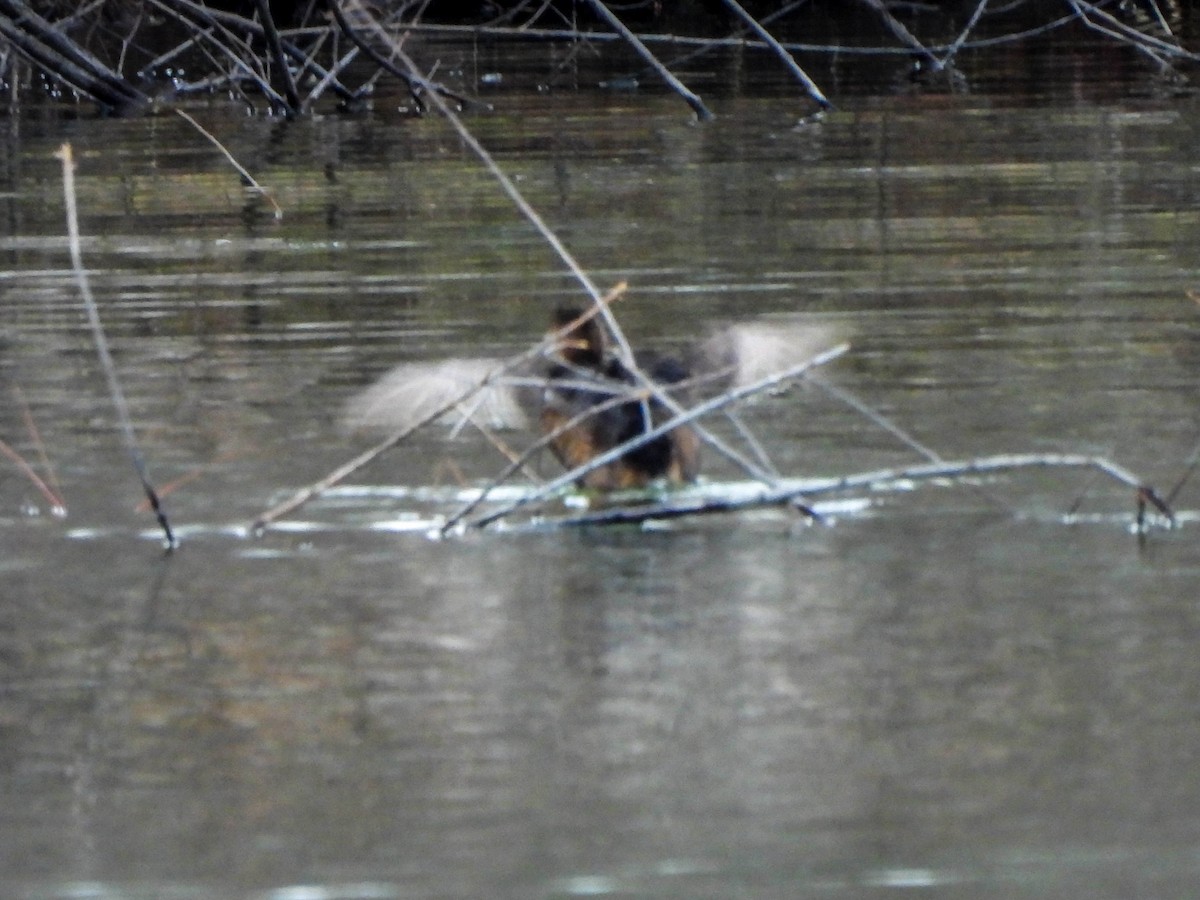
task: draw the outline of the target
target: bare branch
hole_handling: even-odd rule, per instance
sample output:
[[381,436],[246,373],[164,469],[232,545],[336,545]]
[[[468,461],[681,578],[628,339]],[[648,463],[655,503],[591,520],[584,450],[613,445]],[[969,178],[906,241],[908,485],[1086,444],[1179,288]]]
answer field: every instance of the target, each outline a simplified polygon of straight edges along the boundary
[[669,87],[682,97],[701,120],[711,120],[713,115],[700,98],[688,88],[655,57],[638,37],[613,14],[601,0],[588,0],[589,6],[634,49],[651,68],[667,83]]
[[164,508],[150,479],[147,466],[136,439],[128,406],[122,390],[82,259],[74,182],[74,161],[71,145],[65,142],[56,153],[62,164],[63,188],[66,208],[69,249],[78,287],[87,313],[97,351],[105,374],[131,461],[160,526],[164,532],[167,548],[173,551],[177,543]]
[[[796,62],[794,58],[765,27],[756,20],[735,0],[723,0],[725,6],[768,46],[780,59],[793,75],[804,87],[809,96],[824,109],[832,109],[832,104],[825,96],[818,87]],[[980,1],[986,4],[986,0]]]

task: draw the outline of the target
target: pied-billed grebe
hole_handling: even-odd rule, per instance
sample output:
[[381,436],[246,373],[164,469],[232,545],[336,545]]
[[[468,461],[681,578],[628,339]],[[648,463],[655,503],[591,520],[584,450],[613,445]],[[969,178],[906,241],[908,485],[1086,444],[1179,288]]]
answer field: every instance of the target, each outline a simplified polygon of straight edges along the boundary
[[[569,471],[671,419],[672,413],[608,344],[604,327],[595,316],[571,327],[558,338],[549,357],[498,376],[458,406],[458,420],[468,417],[488,428],[523,428],[536,421],[556,457]],[[835,342],[832,328],[782,321],[732,325],[715,332],[677,357],[638,353],[633,363],[640,374],[654,381],[656,389],[683,404],[695,398],[751,383],[813,357]],[[494,359],[455,359],[398,366],[349,402],[343,419],[347,429],[382,428],[397,430],[418,424],[502,369],[505,361]],[[682,425],[581,476],[581,486],[599,491],[641,486],[660,478],[677,484],[695,480],[700,469],[700,441],[694,429]],[[580,318],[580,310],[565,307],[555,311],[551,330],[556,333]]]
[[[539,419],[543,434],[551,435],[550,448],[568,471],[584,465],[597,456],[635,439],[672,416],[660,401],[644,392],[634,398],[640,379],[619,359],[608,351],[604,330],[594,317],[566,331],[560,342],[558,357],[548,372]],[[579,486],[599,490],[639,487],[661,477],[678,484],[695,480],[700,468],[700,442],[695,432],[685,425],[658,436],[580,477]],[[669,357],[638,359],[637,366],[664,391],[686,380],[690,374],[683,362]],[[554,331],[561,330],[581,317],[582,310],[561,307],[555,314]]]

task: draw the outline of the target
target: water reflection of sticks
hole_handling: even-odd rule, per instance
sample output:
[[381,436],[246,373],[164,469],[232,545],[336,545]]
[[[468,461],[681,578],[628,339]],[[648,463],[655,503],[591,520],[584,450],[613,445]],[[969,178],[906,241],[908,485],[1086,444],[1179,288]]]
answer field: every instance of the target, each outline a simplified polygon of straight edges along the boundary
[[51,515],[62,516],[67,515],[67,506],[54,468],[49,458],[43,441],[23,392],[18,385],[13,385],[12,392],[16,403],[20,409],[28,438],[36,453],[45,478],[38,475],[31,464],[27,461],[13,448],[0,440],[0,453],[10,459],[31,482],[48,502]]

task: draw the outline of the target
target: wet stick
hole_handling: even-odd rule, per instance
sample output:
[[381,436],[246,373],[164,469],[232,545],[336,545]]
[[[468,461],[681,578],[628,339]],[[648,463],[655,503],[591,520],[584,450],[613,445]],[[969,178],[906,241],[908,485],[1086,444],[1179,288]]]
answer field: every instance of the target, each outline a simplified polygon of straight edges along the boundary
[[274,210],[274,217],[277,221],[282,219],[283,215],[282,209],[267,190],[260,185],[248,171],[241,165],[227,148],[213,135],[199,124],[192,116],[180,109],[175,109],[176,114],[188,122],[203,136],[221,151],[242,178],[247,187],[252,189],[269,202]]
[[883,469],[835,477],[797,480],[777,488],[763,488],[747,497],[687,498],[652,506],[616,507],[578,515],[542,520],[536,527],[573,527],[630,524],[708,514],[733,512],[780,505],[801,496],[807,498],[874,486],[941,478],[962,478],[985,473],[1032,468],[1076,468],[1091,469],[1135,490],[1137,531],[1140,535],[1145,529],[1145,509],[1149,505],[1163,515],[1172,526],[1176,522],[1170,508],[1154,491],[1131,472],[1103,457],[1074,454],[1003,454],[969,460],[939,462],[903,468]]
[[74,272],[87,314],[99,358],[108,383],[110,394],[117,412],[127,449],[146,496],[164,533],[167,548],[173,551],[177,543],[164,508],[150,480],[145,461],[137,443],[127,403],[123,394],[83,263],[80,242],[74,176],[74,163],[71,145],[65,142],[54,155],[62,162],[63,185],[70,253]]
[[46,475],[45,482],[54,496],[52,512],[56,515],[65,516],[67,511],[64,497],[53,466],[46,452],[45,446],[35,422],[31,411],[19,386],[14,385],[12,390],[15,398],[20,408],[27,433],[36,450],[41,466]]
[[57,515],[65,514],[65,505],[61,497],[44,482],[24,458],[5,442],[0,439],[0,454],[12,461],[37,489],[51,506],[51,510]]

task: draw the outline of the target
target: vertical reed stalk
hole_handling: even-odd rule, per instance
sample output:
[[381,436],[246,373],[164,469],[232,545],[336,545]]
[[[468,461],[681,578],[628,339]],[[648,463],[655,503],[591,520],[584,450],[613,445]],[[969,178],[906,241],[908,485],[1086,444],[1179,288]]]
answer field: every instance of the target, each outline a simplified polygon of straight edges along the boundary
[[70,143],[64,143],[54,155],[62,162],[64,194],[70,253],[75,276],[85,307],[96,347],[118,417],[127,449],[148,501],[165,536],[167,549],[173,550],[178,544],[161,501],[150,480],[145,461],[137,443],[127,403],[123,393],[83,263],[79,231],[74,176],[73,152]]

